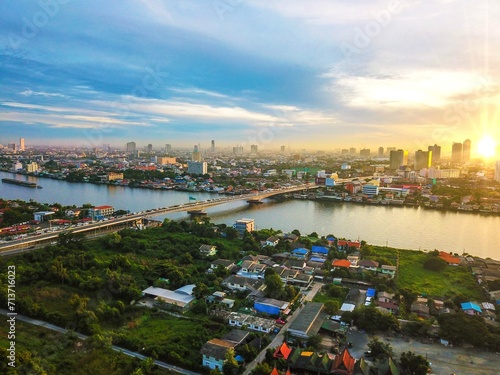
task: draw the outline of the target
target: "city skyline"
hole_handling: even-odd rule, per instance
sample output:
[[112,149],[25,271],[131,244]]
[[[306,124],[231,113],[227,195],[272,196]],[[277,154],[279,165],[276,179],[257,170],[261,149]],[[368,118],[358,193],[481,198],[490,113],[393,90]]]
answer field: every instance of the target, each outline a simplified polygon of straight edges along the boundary
[[26,145],[40,144],[97,147],[106,144],[124,147],[131,139],[139,145],[170,144],[183,148],[201,142],[208,149],[210,140],[216,139],[218,148],[241,145],[248,151],[253,144],[260,150],[286,147],[328,150],[350,147],[369,149],[374,156],[379,146],[418,150],[436,144],[443,147],[443,155],[451,154],[451,143],[471,139],[471,158],[477,157],[484,144],[494,150],[500,138],[498,102],[500,54],[493,46],[497,45],[500,34],[490,21],[500,14],[500,7],[497,3],[468,4],[458,1],[441,1],[430,4],[400,1],[362,1],[353,6],[338,2],[316,1],[308,4],[291,0],[285,8],[279,1],[225,2],[206,2],[182,1],[167,3],[151,0],[124,5],[115,1],[79,3],[53,0],[43,4],[11,2],[0,18],[0,44],[3,90],[0,94],[0,143],[6,144],[26,137]]

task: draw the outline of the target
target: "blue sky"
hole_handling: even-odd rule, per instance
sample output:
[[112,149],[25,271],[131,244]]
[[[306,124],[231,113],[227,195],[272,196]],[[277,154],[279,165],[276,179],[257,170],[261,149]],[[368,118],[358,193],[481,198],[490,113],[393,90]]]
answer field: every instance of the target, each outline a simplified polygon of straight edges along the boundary
[[438,142],[446,150],[451,148],[451,143],[469,138],[476,144],[486,134],[500,141],[499,121],[500,33],[495,23],[500,17],[500,3],[492,0],[473,2],[462,0],[389,0],[312,0],[184,0],[100,1],[60,0],[26,1],[7,0],[2,2],[0,16],[0,143],[5,144],[24,136],[28,144],[67,144],[91,147],[106,144],[122,146],[133,139],[139,146],[151,143],[158,149],[168,143],[175,147],[208,146],[212,138],[220,147],[256,144],[262,149],[289,146],[293,149],[310,148],[329,150],[348,147],[369,148],[395,146],[416,150]]

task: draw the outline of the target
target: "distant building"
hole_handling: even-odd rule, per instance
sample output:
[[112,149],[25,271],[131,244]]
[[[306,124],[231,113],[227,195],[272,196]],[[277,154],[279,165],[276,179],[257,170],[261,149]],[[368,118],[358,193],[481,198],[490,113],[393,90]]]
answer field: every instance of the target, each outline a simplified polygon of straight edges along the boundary
[[38,163],[34,162],[33,162],[26,164],[26,171],[29,173],[36,172],[39,168],[39,167]]
[[250,150],[251,155],[257,155],[258,153],[258,145],[251,145],[251,152]]
[[471,145],[471,141],[468,139],[467,139],[463,142],[462,153],[462,162],[468,162],[470,159]]
[[400,149],[398,150],[394,150],[390,152],[390,169],[395,170],[403,166],[408,164],[408,152],[409,151]]
[[416,150],[415,153],[414,170],[418,171],[424,168],[429,168],[431,167],[432,159],[432,151],[428,151]]
[[255,230],[255,223],[254,219],[247,219],[243,218],[243,219],[236,220],[233,226],[233,228],[237,230],[242,237],[244,233],[245,233],[245,231],[251,232]]
[[212,245],[204,244],[202,244],[199,249],[201,255],[206,256],[212,256],[216,254],[217,252],[216,246]]
[[366,157],[366,158],[370,157],[370,149],[361,149],[360,152],[360,156],[362,157]]
[[123,178],[123,173],[119,172],[120,173],[114,172],[108,172],[107,175],[107,181],[122,180]]
[[462,157],[463,147],[462,143],[453,143],[452,148],[452,161],[455,162],[460,162],[462,161]]
[[150,154],[152,153],[153,149],[153,148],[152,144],[148,144],[147,148],[147,152]]
[[19,150],[21,151],[25,151],[25,140],[24,138],[20,138],[19,143]]
[[384,149],[383,147],[379,147],[378,150],[378,156],[381,157],[384,155]]
[[171,144],[166,144],[165,147],[165,151],[167,154],[171,154],[172,150],[172,148]]
[[498,161],[496,161],[495,175],[494,176],[495,181],[500,182],[500,160]]
[[88,209],[88,217],[92,218],[93,220],[97,220],[105,218],[111,216],[115,210],[113,206],[107,205],[102,205],[104,206],[99,206],[93,207]]
[[126,145],[126,152],[129,153],[134,153],[136,150],[136,143],[134,142],[128,142]]
[[349,149],[349,154],[351,155],[355,155],[356,153],[356,148],[352,147]]
[[177,163],[177,159],[174,157],[157,157],[157,164],[164,165],[173,164]]
[[432,145],[434,146],[428,146],[428,151],[432,151],[432,163],[439,161],[440,161],[441,155],[441,146],[439,146],[436,144]]
[[188,161],[188,172],[189,174],[193,174],[202,175],[207,174],[208,170],[208,167],[207,162]]
[[286,148],[283,144],[280,148],[280,152],[282,153],[285,153]]

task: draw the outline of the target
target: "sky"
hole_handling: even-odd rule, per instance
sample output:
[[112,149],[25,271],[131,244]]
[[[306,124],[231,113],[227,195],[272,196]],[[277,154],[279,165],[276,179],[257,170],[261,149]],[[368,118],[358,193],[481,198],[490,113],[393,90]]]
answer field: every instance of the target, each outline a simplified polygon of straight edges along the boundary
[[362,148],[395,147],[415,150],[439,143],[445,153],[451,151],[451,143],[472,139],[473,156],[482,137],[488,136],[500,144],[500,27],[500,2],[493,0],[476,2],[461,0],[307,0],[112,0],[102,1],[86,0],[3,0],[0,15],[0,144],[15,142],[24,136],[27,145],[73,145],[81,147],[99,147],[104,144],[122,147],[129,141],[161,149],[167,143],[175,147],[209,146],[212,139],[221,147],[258,145],[259,149],[279,148],[331,150],[352,147]]

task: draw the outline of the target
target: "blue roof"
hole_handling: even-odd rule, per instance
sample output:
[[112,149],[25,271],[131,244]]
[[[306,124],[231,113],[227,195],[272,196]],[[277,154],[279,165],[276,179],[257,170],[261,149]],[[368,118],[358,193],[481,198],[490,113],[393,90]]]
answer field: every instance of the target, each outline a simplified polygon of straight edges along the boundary
[[372,288],[369,288],[366,293],[366,296],[369,297],[374,297],[376,292],[376,290]]
[[312,246],[312,250],[311,250],[313,253],[328,254],[328,248],[327,248],[323,246]]
[[294,249],[293,252],[295,254],[308,254],[309,250],[304,248],[296,248],[298,249]]
[[470,310],[470,309],[480,312],[478,313],[482,313],[480,306],[471,302],[465,302],[467,303],[462,303],[461,306],[462,310]]
[[327,237],[327,240],[330,241],[334,241],[337,239],[334,237]]
[[316,257],[312,257],[311,256],[310,261],[317,262],[321,262],[321,263],[325,262],[325,259],[323,258]]
[[245,362],[245,358],[240,355],[236,355],[234,359],[238,362],[242,363]]

